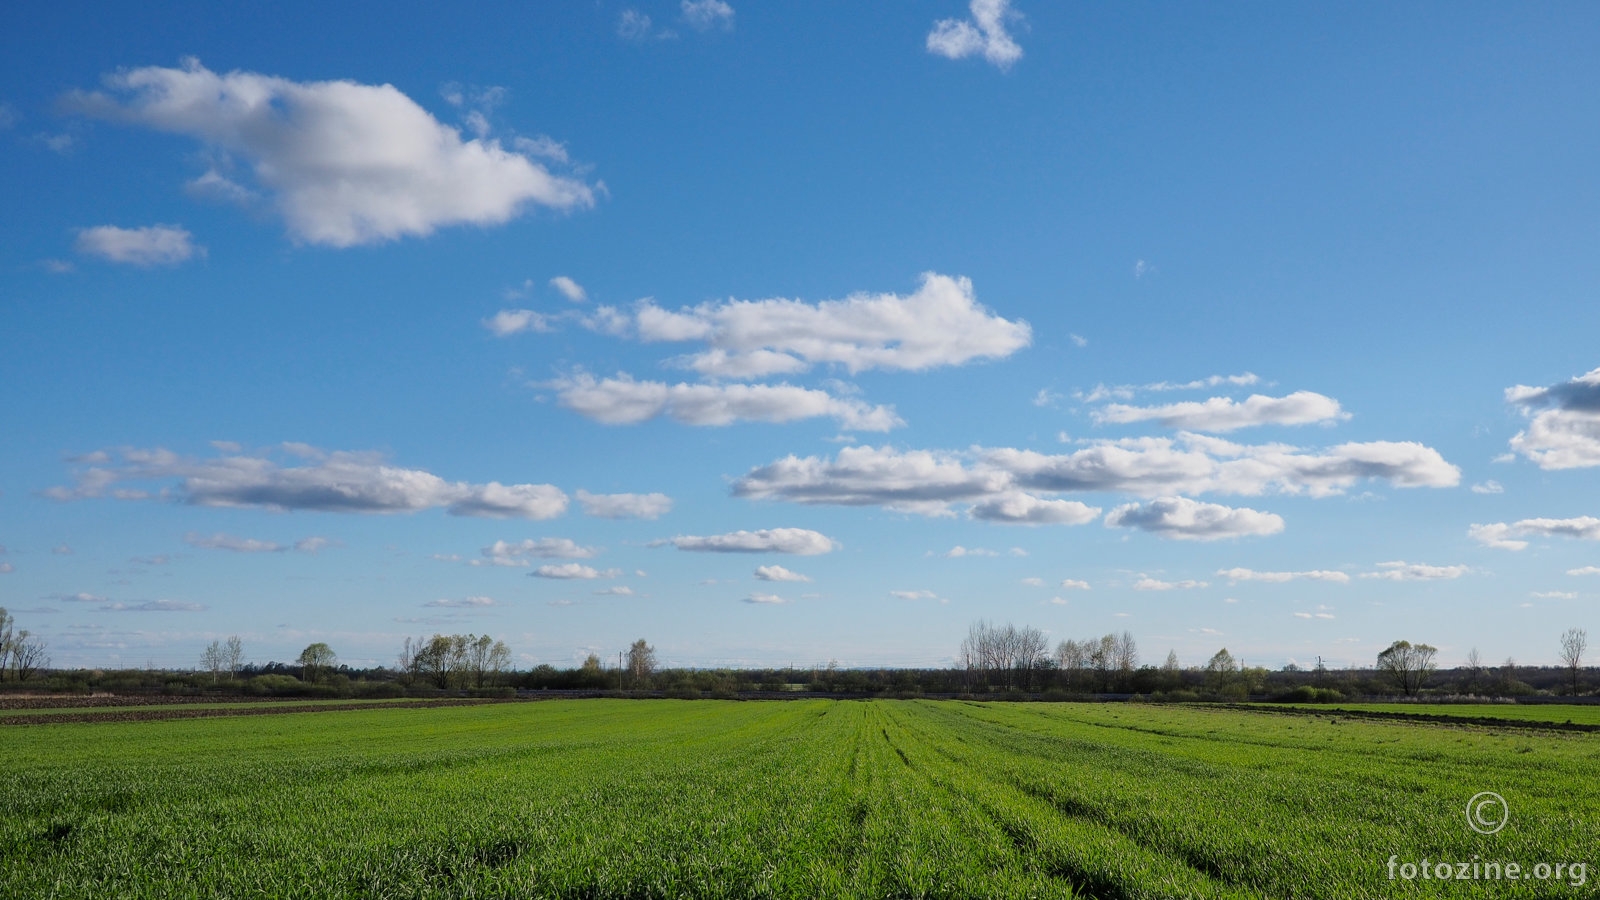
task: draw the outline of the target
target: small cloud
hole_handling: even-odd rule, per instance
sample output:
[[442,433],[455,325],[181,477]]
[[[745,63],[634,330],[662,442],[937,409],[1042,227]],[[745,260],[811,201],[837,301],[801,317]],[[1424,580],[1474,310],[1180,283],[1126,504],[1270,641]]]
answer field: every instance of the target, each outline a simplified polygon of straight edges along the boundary
[[734,8],[722,0],[681,0],[680,6],[684,20],[692,27],[703,32],[715,29],[732,30],[735,14]]
[[1600,575],[1600,566],[1586,566],[1567,570],[1566,574],[1570,576]]
[[937,594],[931,591],[923,590],[892,590],[888,593],[895,598],[905,600],[914,600],[939,599]]
[[744,598],[743,602],[753,604],[762,604],[773,605],[784,604],[788,602],[786,599],[778,595],[767,593],[755,592]]
[[51,258],[47,258],[40,261],[39,265],[47,272],[51,274],[67,274],[72,272],[76,269],[71,262],[64,260]]
[[1060,596],[1055,596],[1049,601],[1053,605],[1069,605],[1070,601]]
[[641,519],[654,520],[671,511],[674,501],[665,493],[640,493],[593,494],[580,488],[575,494],[587,516],[611,519]]
[[1072,579],[1065,579],[1060,582],[1059,588],[1071,590],[1090,590],[1091,586],[1087,581]]
[[9,563],[0,563],[0,574],[8,574],[14,572],[14,566]]
[[618,585],[599,590],[592,592],[596,595],[607,596],[634,596],[635,592],[630,587],[623,585]]
[[186,543],[194,547],[204,549],[218,549],[244,553],[283,552],[289,548],[274,542],[239,537],[218,532],[208,537],[195,532],[189,532],[183,538]]
[[1209,583],[1204,581],[1186,580],[1171,582],[1156,579],[1142,574],[1140,578],[1133,586],[1133,590],[1148,591],[1160,591],[1196,589],[1208,587]]
[[39,133],[34,135],[33,140],[51,151],[60,155],[67,155],[75,148],[78,142],[76,138],[70,133]]
[[1064,397],[1060,393],[1041,388],[1033,398],[1032,403],[1037,407],[1051,407],[1057,404]]
[[56,593],[47,595],[45,599],[67,602],[96,603],[110,603],[109,599],[103,596],[81,592],[73,594]]
[[1022,16],[1009,8],[1009,0],[971,0],[969,7],[972,19],[946,19],[937,21],[925,40],[927,52],[951,59],[980,55],[987,61],[1004,71],[1023,56],[1023,51],[1006,29],[1007,20],[1020,20]]
[[438,599],[425,603],[423,607],[434,608],[481,609],[500,605],[495,599],[485,596],[469,596],[461,599]]
[[969,548],[957,545],[940,555],[946,558],[953,559],[971,557],[996,557],[1000,555],[995,551],[983,548]]
[[802,574],[787,569],[781,565],[759,566],[755,570],[755,575],[759,580],[771,582],[800,582],[809,583],[812,579]]
[[1449,580],[1457,578],[1471,571],[1470,567],[1465,565],[1437,566],[1422,564],[1410,564],[1403,561],[1391,561],[1377,564],[1380,571],[1361,574],[1361,578],[1407,581]]
[[1530,592],[1530,596],[1539,599],[1555,599],[1568,600],[1577,599],[1578,595],[1576,592],[1548,591],[1543,592]]
[[592,567],[576,563],[569,563],[558,565],[552,564],[542,565],[529,574],[533,577],[561,580],[589,580],[601,578],[614,578],[620,576],[620,570],[614,568],[602,571],[597,570]]
[[326,538],[318,536],[313,536],[296,541],[293,546],[295,551],[315,554],[322,549],[333,546],[333,542]]
[[136,604],[114,603],[101,606],[99,610],[110,611],[149,612],[196,612],[208,609],[205,605],[201,604],[163,599]]
[[1481,483],[1472,485],[1470,489],[1473,493],[1482,494],[1500,494],[1504,492],[1503,486],[1497,481],[1491,479]]
[[483,320],[482,324],[497,337],[504,337],[527,332],[543,333],[551,331],[548,317],[527,309],[502,309],[493,316]]
[[1087,346],[1089,342],[1087,338],[1075,333],[1072,333],[1068,335],[1070,341],[1078,348],[1083,348]]
[[1035,587],[1044,587],[1046,583],[1043,578],[1035,577],[1022,578],[1020,583],[1024,585]]
[[563,275],[559,275],[550,279],[549,284],[553,287],[568,300],[575,303],[585,302],[588,298],[585,289],[571,278]]
[[665,29],[656,30],[651,17],[634,8],[627,8],[620,14],[616,32],[624,41],[643,42],[650,40],[668,40],[677,36],[674,32]]
[[547,605],[554,607],[562,607],[574,605],[574,601],[570,599],[562,598],[548,601]]
[[109,225],[78,230],[75,250],[81,254],[96,257],[112,262],[143,267],[176,265],[197,256],[205,256],[205,249],[193,243],[191,233],[177,225],[158,225],[127,229]]

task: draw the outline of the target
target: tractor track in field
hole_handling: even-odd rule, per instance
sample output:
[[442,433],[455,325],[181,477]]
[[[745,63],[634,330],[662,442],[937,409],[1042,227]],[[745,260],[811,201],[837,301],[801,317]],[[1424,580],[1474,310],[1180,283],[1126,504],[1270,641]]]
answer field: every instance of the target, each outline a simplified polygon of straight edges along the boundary
[[413,709],[477,705],[517,701],[475,698],[448,698],[448,699],[338,704],[301,704],[277,701],[265,702],[255,705],[224,708],[195,708],[176,703],[164,709],[147,707],[58,714],[0,715],[0,726],[25,726],[80,723],[155,721],[177,719],[266,715],[318,712],[335,712],[378,709]]

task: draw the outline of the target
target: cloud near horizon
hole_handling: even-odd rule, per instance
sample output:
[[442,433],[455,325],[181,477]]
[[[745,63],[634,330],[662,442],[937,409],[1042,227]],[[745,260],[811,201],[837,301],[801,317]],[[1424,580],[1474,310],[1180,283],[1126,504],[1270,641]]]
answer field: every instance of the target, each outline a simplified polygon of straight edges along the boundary
[[816,531],[796,528],[778,528],[753,531],[741,530],[725,534],[706,536],[680,536],[653,542],[652,546],[670,545],[681,551],[727,553],[780,553],[798,555],[817,555],[829,553],[838,548],[838,543]]

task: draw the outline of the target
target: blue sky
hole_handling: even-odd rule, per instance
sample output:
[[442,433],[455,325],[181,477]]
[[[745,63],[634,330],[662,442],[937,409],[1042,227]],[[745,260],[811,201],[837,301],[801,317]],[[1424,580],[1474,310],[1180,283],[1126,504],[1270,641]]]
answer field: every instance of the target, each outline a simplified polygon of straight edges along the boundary
[[0,11],[1,377],[7,389],[0,466],[0,604],[48,643],[56,665],[194,665],[207,641],[238,633],[251,660],[286,659],[322,639],[350,663],[390,663],[405,635],[468,631],[504,638],[523,664],[567,665],[647,637],[669,665],[946,665],[973,618],[1034,624],[1058,639],[1129,629],[1151,663],[1173,650],[1194,665],[1224,646],[1250,664],[1367,663],[1395,638],[1436,644],[1446,665],[1467,655],[1549,664],[1566,627],[1591,627],[1600,580],[1600,304],[1597,10],[1583,5],[1185,6],[998,3],[764,5],[683,1],[475,7],[173,4],[137,10],[23,2]]

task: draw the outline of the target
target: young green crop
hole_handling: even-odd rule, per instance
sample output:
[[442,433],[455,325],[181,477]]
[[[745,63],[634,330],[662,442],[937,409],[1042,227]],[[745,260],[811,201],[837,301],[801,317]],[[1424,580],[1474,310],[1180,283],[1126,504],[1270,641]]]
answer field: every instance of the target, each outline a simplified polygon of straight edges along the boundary
[[[0,774],[0,896],[37,897],[1188,897],[1534,897],[1587,895],[1567,882],[1395,882],[1388,877],[1388,859],[1582,861],[1592,852],[1600,735],[1530,733],[1186,708],[1115,705],[796,701],[761,703],[608,700],[346,711],[147,722],[12,726],[0,731],[9,765]],[[1499,834],[1479,835],[1465,823],[1467,798],[1488,789],[1505,796],[1513,818]]]

